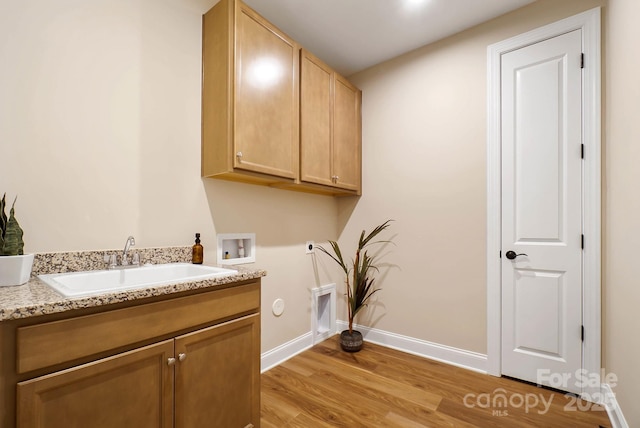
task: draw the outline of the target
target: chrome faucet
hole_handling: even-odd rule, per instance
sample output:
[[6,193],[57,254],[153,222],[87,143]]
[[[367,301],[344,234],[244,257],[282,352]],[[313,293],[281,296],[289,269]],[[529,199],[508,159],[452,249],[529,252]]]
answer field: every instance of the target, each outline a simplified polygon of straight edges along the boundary
[[120,265],[118,265],[117,253],[111,251],[105,252],[104,256],[104,260],[106,264],[106,268],[109,270],[116,269],[124,269],[138,267],[140,266],[140,257],[138,252],[134,252],[130,263],[128,257],[128,252],[130,251],[131,247],[135,246],[135,240],[133,236],[129,236],[125,244],[121,257]]
[[127,254],[129,250],[132,246],[135,246],[135,240],[133,236],[129,236],[127,239],[122,255],[121,265],[124,266],[130,265],[127,258]]

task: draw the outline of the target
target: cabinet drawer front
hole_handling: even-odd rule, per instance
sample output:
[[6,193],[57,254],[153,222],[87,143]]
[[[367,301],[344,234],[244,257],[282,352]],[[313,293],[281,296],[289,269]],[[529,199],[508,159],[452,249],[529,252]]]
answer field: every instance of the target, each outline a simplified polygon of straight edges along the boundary
[[16,364],[18,373],[23,373],[93,355],[151,339],[234,316],[259,311],[260,299],[260,281],[250,284],[147,304],[52,322],[19,328],[17,332],[17,359]]

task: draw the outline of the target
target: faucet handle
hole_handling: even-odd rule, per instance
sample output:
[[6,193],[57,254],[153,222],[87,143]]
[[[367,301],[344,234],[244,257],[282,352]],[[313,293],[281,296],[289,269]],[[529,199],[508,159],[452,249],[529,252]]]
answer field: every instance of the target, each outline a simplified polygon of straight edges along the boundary
[[138,252],[134,252],[132,256],[132,260],[131,264],[134,265],[139,265],[140,263],[140,258]]
[[112,268],[117,266],[117,255],[115,254],[111,254],[109,258],[109,267]]

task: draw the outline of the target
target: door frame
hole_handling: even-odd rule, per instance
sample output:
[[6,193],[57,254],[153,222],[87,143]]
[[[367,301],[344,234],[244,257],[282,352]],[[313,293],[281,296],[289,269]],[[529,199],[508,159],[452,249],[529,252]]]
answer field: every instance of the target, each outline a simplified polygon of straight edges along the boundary
[[[501,55],[514,50],[578,29],[582,29],[584,59],[582,101],[583,116],[582,123],[584,154],[582,183],[583,191],[583,230],[585,241],[583,253],[583,279],[582,306],[584,333],[582,367],[589,374],[600,374],[601,367],[601,51],[601,11],[598,7],[489,46],[487,52],[487,100],[487,275],[487,373],[497,376],[501,376],[501,322],[502,308],[501,293],[502,289],[501,278],[501,144],[500,85]],[[591,401],[600,397],[601,388],[588,386],[582,389],[582,396]]]

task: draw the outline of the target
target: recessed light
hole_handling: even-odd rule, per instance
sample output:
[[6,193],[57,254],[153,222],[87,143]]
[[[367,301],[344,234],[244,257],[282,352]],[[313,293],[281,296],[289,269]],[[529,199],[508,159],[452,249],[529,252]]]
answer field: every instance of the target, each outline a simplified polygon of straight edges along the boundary
[[402,3],[405,9],[410,10],[418,9],[418,8],[422,7],[431,1],[432,0],[402,0]]

